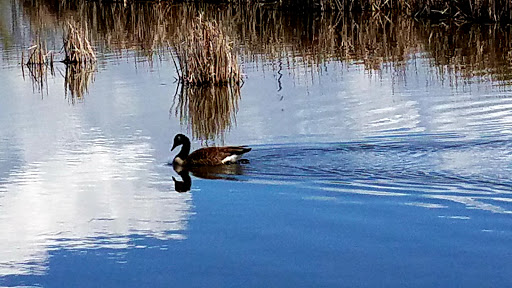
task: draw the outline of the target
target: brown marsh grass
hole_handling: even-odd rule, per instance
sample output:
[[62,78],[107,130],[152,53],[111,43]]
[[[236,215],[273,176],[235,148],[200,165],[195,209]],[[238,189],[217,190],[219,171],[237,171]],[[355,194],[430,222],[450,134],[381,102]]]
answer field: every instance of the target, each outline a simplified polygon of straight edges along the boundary
[[[215,21],[229,39],[243,69],[259,69],[275,73],[279,70],[312,78],[323,71],[325,63],[341,60],[342,65],[361,65],[372,74],[391,67],[399,72],[403,71],[406,62],[417,53],[431,57],[432,71],[442,77],[449,73],[457,76],[458,81],[488,72],[492,81],[510,78],[510,28],[497,25],[484,26],[443,23],[439,24],[412,20],[399,14],[387,13],[377,9],[371,13],[354,14],[334,13],[301,13],[294,11],[285,11],[262,5],[242,5],[180,4],[165,2],[108,3],[92,1],[75,1],[72,9],[65,6],[56,9],[49,1],[33,0],[39,4],[24,8],[28,17],[41,17],[47,21],[43,29],[49,29],[48,23],[64,23],[80,18],[80,25],[88,27],[90,37],[101,56],[103,52],[118,53],[121,58],[125,49],[139,51],[151,61],[154,54],[161,59],[171,59],[163,56],[176,49],[182,44],[184,31],[194,23],[202,13],[204,21]],[[30,23],[39,23],[36,19]]]
[[237,56],[233,50],[232,43],[229,38],[216,21],[212,21],[204,20],[202,14],[194,20],[180,33],[179,42],[175,47],[179,66],[177,68],[180,79],[187,85],[193,85],[197,86],[206,85],[239,85],[241,78],[240,68],[238,64]]
[[85,65],[96,61],[95,53],[88,39],[88,32],[87,25],[82,26],[79,24],[75,24],[68,21],[66,34],[63,39],[63,46],[65,54],[65,59],[62,61],[67,64],[71,64],[76,63]]
[[[411,20],[407,17],[380,12],[350,15],[331,13],[299,13],[277,10],[267,6],[249,5],[172,4],[167,2],[149,3],[112,3],[81,1],[74,2],[73,9],[63,6],[56,9],[52,1],[33,0],[39,4],[25,8],[29,17],[42,17],[50,23],[66,22],[78,18],[78,13],[83,16],[81,25],[89,27],[89,33],[99,50],[120,51],[127,49],[142,51],[150,57],[156,53],[167,53],[170,48],[181,45],[183,31],[192,25],[202,13],[204,21],[215,21],[230,40],[243,65],[258,65],[263,69],[274,69],[274,63],[281,62],[286,70],[307,69],[313,74],[317,73],[325,62],[342,60],[348,63],[362,64],[370,71],[378,71],[389,63],[401,65],[407,61],[412,53],[426,51],[433,59],[433,65],[445,65],[449,59],[461,71],[461,75],[472,76],[471,70],[495,72],[506,71],[503,66],[510,55],[510,28],[499,26],[473,26],[469,30],[466,25],[433,24]],[[456,54],[460,46],[464,52],[464,57],[450,57]],[[487,51],[494,51],[494,56],[489,57]],[[432,6],[440,1],[431,1]]]
[[461,22],[469,23],[476,22],[495,23],[497,22],[508,23],[512,22],[512,2],[509,0],[464,0],[454,1],[432,0],[425,1],[423,0],[406,0],[408,13],[415,17],[420,17],[432,19],[452,19]]
[[[32,46],[28,48],[29,55],[28,53],[28,59],[25,65],[53,65],[53,53],[48,51],[46,47],[46,44],[40,41],[39,40],[38,44]],[[24,55],[22,55],[22,60],[24,57]]]

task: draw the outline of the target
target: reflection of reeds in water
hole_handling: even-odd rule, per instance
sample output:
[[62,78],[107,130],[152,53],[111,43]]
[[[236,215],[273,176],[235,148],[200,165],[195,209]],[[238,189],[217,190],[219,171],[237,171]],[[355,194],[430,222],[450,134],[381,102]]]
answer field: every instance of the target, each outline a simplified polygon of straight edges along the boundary
[[459,26],[431,25],[428,30],[419,31],[420,36],[424,39],[425,49],[432,57],[434,67],[438,68],[438,74],[451,85],[456,85],[461,82],[465,83],[469,81],[491,81],[500,86],[512,84],[512,37],[509,31],[497,25],[477,26]]
[[[169,15],[173,5],[166,3],[147,3],[141,2],[124,5],[121,3],[106,3],[102,1],[100,2],[80,2],[81,9],[85,11],[93,11],[98,12],[93,15],[95,21],[90,21],[89,25],[92,35],[96,35],[96,42],[101,43],[107,48],[119,51],[125,49],[133,49],[139,51],[151,60],[154,51],[165,50],[169,38],[168,24],[172,19],[181,20],[178,15]],[[103,35],[97,35],[97,33],[103,33]]]
[[[95,67],[94,63],[96,59],[94,53],[84,32],[86,30],[79,30],[69,23],[68,35],[64,38],[64,48],[66,57],[63,61],[66,65],[66,69],[64,77],[65,83],[65,95],[73,104],[77,100],[81,100],[86,93],[88,85],[91,81]],[[22,65],[22,71],[24,76],[24,66],[27,65],[29,72],[29,76],[33,84],[39,91],[43,91],[47,83],[48,71],[50,71],[51,75],[55,75],[54,70],[53,52],[47,52],[46,44],[39,40],[39,44],[33,46],[28,49],[29,55],[26,65]],[[24,62],[24,52],[22,58]],[[68,98],[68,90],[70,94]]]
[[90,83],[94,80],[93,77],[95,69],[95,64],[81,65],[77,63],[67,64],[64,79],[65,91],[65,95],[70,101],[73,105],[77,101],[81,101],[84,97],[87,92],[88,87]]
[[[183,124],[187,124],[191,130],[193,138],[205,141],[214,140],[219,136],[222,138],[225,131],[229,129],[235,120],[235,114],[238,108],[238,103],[240,96],[240,89],[239,85],[229,86],[203,86],[199,87],[193,86],[181,85],[181,90],[177,94],[173,106],[175,106],[175,115],[179,117]],[[171,106],[171,114],[173,108]]]
[[[362,64],[365,69],[378,72],[386,68],[403,69],[412,52],[418,51],[421,46],[418,35],[414,32],[418,25],[405,18],[399,17],[390,19],[383,14],[363,15],[359,17],[345,17],[341,14],[326,15],[321,19],[306,15],[301,17],[285,14],[278,14],[274,11],[260,11],[256,9],[247,15],[248,20],[244,21],[243,34],[245,41],[242,55],[247,58],[246,62],[255,63],[265,69],[282,69],[282,65],[287,70],[300,72],[293,75],[305,75],[312,79],[323,71],[323,64],[335,61],[343,63],[347,66],[351,64]],[[268,64],[278,61],[278,66]],[[267,19],[273,19],[270,24]],[[392,62],[396,65],[386,65]]]
[[186,29],[182,31],[179,43],[176,46],[176,53],[181,71],[178,72],[182,81],[188,85],[221,85],[225,84],[238,85],[240,82],[240,71],[236,55],[234,53],[229,38],[216,21],[207,21],[200,15],[196,20],[190,23]]
[[[41,65],[37,64],[39,65],[27,65],[29,78],[31,79],[34,90],[36,90],[40,92],[44,92],[45,86],[47,89],[47,85],[48,71],[50,71],[51,75],[55,75],[54,74],[53,66]],[[25,74],[25,69],[22,68],[23,77]]]
[[[33,84],[34,88],[39,91],[43,91],[47,82],[47,74],[49,69],[52,75],[54,75],[53,57],[53,53],[47,51],[45,43],[39,40],[38,44],[34,45],[28,49],[29,54],[28,59],[26,63],[22,64],[22,69],[23,77],[25,74],[24,67],[26,66],[28,69],[28,74]],[[24,53],[22,53],[22,63],[24,60]]]
[[[75,22],[67,22],[65,35],[63,37],[63,49],[65,53],[65,58],[62,62],[66,64],[66,69],[64,77],[65,83],[65,95],[73,104],[77,100],[81,100],[87,92],[87,87],[91,81],[93,73],[95,69],[96,56],[88,39],[87,21],[83,26]],[[53,53],[46,50],[46,43],[39,39],[37,45],[34,45],[28,49],[28,59],[26,64],[21,66],[24,76],[24,65],[28,67],[30,78],[39,91],[43,90],[47,83],[48,71],[54,76],[54,64]],[[49,12],[44,6],[39,6],[39,12]],[[52,19],[45,14],[41,16],[44,19]],[[36,27],[36,31],[42,31],[42,27]],[[56,23],[59,21],[48,21],[51,23]],[[41,21],[34,21],[33,22],[38,23]],[[24,52],[22,58],[24,62]],[[38,17],[41,15],[35,13]]]

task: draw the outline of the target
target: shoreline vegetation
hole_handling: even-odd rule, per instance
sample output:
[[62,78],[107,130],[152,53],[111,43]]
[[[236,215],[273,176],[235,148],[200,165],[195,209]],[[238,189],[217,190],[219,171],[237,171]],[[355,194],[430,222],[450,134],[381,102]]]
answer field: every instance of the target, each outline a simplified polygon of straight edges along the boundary
[[[498,23],[496,22],[508,23],[512,23],[512,2],[509,0],[404,0],[281,0],[277,1],[259,0],[238,0],[251,5],[274,5],[281,8],[291,9],[290,8],[307,10],[332,11],[341,11],[349,13],[356,13],[364,11],[374,12],[378,11],[399,13],[413,17],[434,20],[453,20],[463,23]],[[232,2],[228,0],[224,1],[213,1],[216,2]]]
[[[339,12],[357,14],[368,12],[373,13],[378,12],[399,14],[417,19],[424,19],[438,21],[454,21],[458,23],[512,23],[512,2],[508,0],[393,0],[209,0],[203,1],[199,0],[189,1],[185,0],[177,1],[146,1],[124,0],[122,1],[101,1],[106,4],[113,3],[120,3],[125,6],[144,3],[176,5],[182,3],[192,5],[217,4],[238,7],[245,6],[246,10],[256,7],[263,7],[271,9],[312,13],[317,12]],[[25,2],[33,5],[42,2],[48,2],[53,6],[68,9],[74,9],[80,6],[82,1],[30,0]]]
[[[180,118],[183,124],[187,123],[194,138],[208,141],[222,136],[236,121],[242,76],[242,70],[261,70],[272,75],[281,90],[280,77],[286,72],[298,83],[307,85],[328,69],[350,69],[354,66],[378,77],[382,71],[389,71],[394,83],[407,81],[406,76],[414,66],[417,58],[426,59],[431,78],[457,89],[473,82],[485,81],[502,90],[511,88],[512,80],[512,40],[511,26],[497,24],[483,25],[466,24],[462,21],[439,22],[418,20],[395,11],[374,9],[349,14],[337,11],[324,12],[275,8],[290,2],[283,0],[277,4],[254,2],[251,6],[238,1],[227,4],[196,2],[119,2],[34,0],[22,2],[13,0],[15,9],[16,23],[27,22],[31,32],[17,44],[21,47],[33,47],[34,38],[44,49],[38,50],[33,59],[43,59],[44,55],[55,55],[62,47],[62,40],[71,37],[70,31],[78,31],[84,37],[74,37],[80,45],[67,51],[83,51],[82,57],[94,49],[94,55],[81,62],[93,65],[73,64],[66,65],[65,80],[66,97],[73,103],[82,100],[94,78],[94,62],[102,63],[107,57],[136,57],[136,62],[173,61],[179,78],[174,102],[169,112]],[[39,90],[43,90],[47,71],[40,68],[32,79]],[[225,70],[213,67],[212,62],[224,63]],[[223,75],[217,83],[204,75],[209,77]],[[187,71],[203,71],[202,75],[186,74]],[[68,23],[72,23],[77,28],[70,29]],[[47,67],[39,64],[28,67]],[[217,53],[218,58],[209,56]]]
[[[314,13],[275,9],[275,5],[207,4],[200,2],[189,3],[155,2],[116,2],[32,0],[32,5],[23,5],[15,15],[23,15],[30,23],[33,37],[44,39],[51,37],[66,29],[66,24],[80,19],[79,24],[88,28],[88,40],[93,43],[98,57],[107,52],[122,55],[128,50],[136,51],[138,57],[144,57],[151,62],[155,56],[159,59],[164,55],[179,56],[177,52],[184,47],[184,34],[197,24],[199,15],[209,23],[213,23],[226,39],[231,53],[244,68],[278,71],[299,69],[303,72],[294,75],[308,75],[312,77],[323,69],[322,64],[337,60],[345,65],[359,64],[372,73],[391,68],[399,72],[405,69],[405,63],[422,54],[432,59],[431,66],[440,78],[452,77],[457,79],[446,79],[450,83],[465,79],[484,76],[488,79],[499,81],[499,85],[512,83],[512,44],[511,27],[497,24],[483,25],[444,23],[414,20],[399,13],[365,12],[348,16],[343,13]],[[187,63],[177,63],[177,68],[182,70]],[[53,50],[59,50],[61,46],[54,46]]]

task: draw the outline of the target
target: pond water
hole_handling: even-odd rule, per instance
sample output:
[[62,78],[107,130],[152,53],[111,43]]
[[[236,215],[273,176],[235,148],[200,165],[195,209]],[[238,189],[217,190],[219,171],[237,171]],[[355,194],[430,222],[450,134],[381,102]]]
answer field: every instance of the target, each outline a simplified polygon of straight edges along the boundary
[[[243,11],[234,18],[228,8],[170,6],[151,4],[96,6],[103,4],[86,2],[73,7],[54,8],[43,1],[34,8],[15,1],[0,1],[0,220],[0,286],[15,287],[327,287],[512,287],[512,93],[510,89],[510,34],[506,27],[457,27],[378,17],[349,20],[345,17],[290,15],[271,10]],[[227,27],[239,49],[245,84],[238,90],[180,88],[171,54],[173,50],[151,41],[170,40],[181,18],[160,19],[155,9],[182,18],[201,10]],[[58,51],[62,42],[62,24],[78,14],[88,23],[98,62],[91,70],[74,72],[58,61],[39,78],[19,64],[36,37],[44,38],[49,48]],[[191,136],[193,149],[208,145],[250,145],[253,150],[246,155],[249,163],[179,175],[168,164],[176,153],[168,151],[177,132]]]

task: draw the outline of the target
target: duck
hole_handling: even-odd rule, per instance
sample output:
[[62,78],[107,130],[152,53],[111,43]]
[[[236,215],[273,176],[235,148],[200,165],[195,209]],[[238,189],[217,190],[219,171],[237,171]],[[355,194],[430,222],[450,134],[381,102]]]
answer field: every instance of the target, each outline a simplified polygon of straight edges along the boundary
[[177,134],[174,138],[171,150],[172,151],[177,147],[181,145],[182,146],[180,152],[175,157],[173,161],[173,166],[189,167],[208,166],[215,166],[233,164],[238,162],[244,153],[251,151],[251,148],[244,146],[235,146],[211,147],[201,148],[190,153],[191,143],[189,138],[183,134]]

